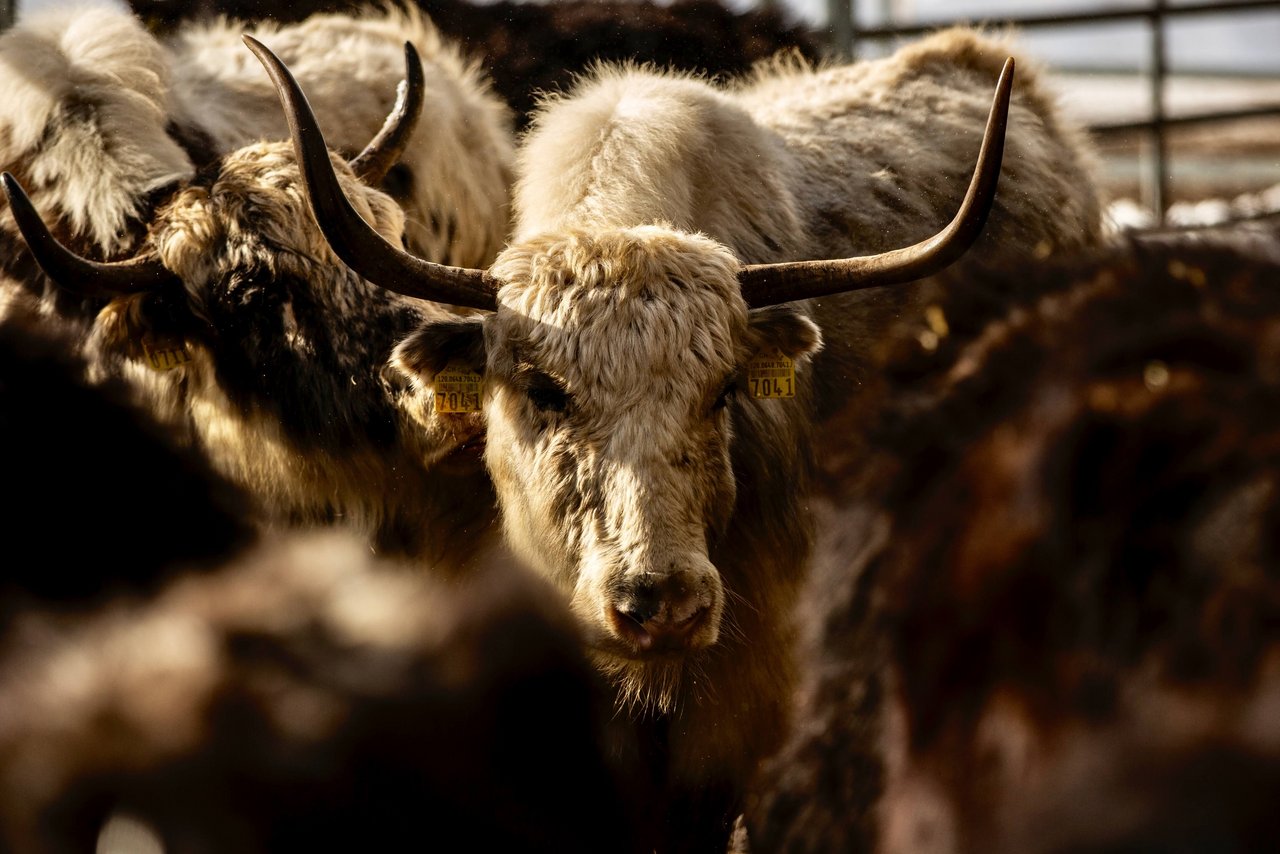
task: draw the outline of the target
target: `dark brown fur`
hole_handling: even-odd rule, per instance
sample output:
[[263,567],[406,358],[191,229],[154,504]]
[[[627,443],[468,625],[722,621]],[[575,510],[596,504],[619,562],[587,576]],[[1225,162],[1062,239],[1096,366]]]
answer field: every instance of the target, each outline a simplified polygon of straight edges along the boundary
[[[1271,709],[1280,683],[1280,265],[1226,248],[1149,240],[1106,256],[988,276],[938,304],[948,331],[930,348],[921,345],[926,320],[909,318],[886,359],[885,383],[845,423],[874,426],[868,455],[840,460],[825,473],[834,508],[804,620],[812,627],[812,670],[802,698],[796,735],[772,765],[769,784],[747,813],[754,845],[761,851],[1246,851],[1277,834],[1274,812],[1258,809],[1257,792],[1277,793],[1277,728]],[[1251,708],[1258,717],[1253,730],[1241,722]]]
[[372,563],[363,545],[332,536],[274,544],[220,574],[187,579],[145,605],[114,608],[59,634],[35,614],[27,618],[27,634],[42,643],[0,647],[0,691],[7,711],[0,719],[0,847],[16,853],[89,851],[107,813],[122,813],[150,824],[171,854],[327,850],[631,851],[634,835],[600,743],[601,700],[569,618],[536,583],[502,570],[479,574],[465,590],[437,588],[419,576]]
[[107,594],[153,590],[179,570],[220,563],[251,540],[249,500],[213,472],[199,456],[176,446],[151,416],[132,403],[126,389],[118,383],[89,384],[83,360],[74,355],[76,338],[68,332],[56,335],[56,321],[18,311],[0,321],[0,445],[6,452],[4,467],[6,557],[0,577],[0,627],[6,626],[16,613],[37,603],[77,609],[95,605]]

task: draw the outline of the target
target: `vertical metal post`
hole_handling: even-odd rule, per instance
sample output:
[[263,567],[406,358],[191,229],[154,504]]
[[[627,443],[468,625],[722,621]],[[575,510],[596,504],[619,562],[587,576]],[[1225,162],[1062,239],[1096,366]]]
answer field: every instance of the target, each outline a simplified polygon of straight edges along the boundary
[[827,0],[828,18],[828,24],[831,34],[831,46],[833,55],[839,58],[846,59],[852,57],[854,36],[853,30],[854,12],[854,0]]
[[1148,198],[1159,223],[1163,224],[1169,196],[1169,177],[1166,137],[1165,83],[1168,70],[1164,26],[1164,14],[1167,0],[1153,0],[1152,10],[1149,18],[1151,30],[1151,52],[1150,89],[1152,128],[1150,136],[1151,154],[1151,171],[1149,179]]

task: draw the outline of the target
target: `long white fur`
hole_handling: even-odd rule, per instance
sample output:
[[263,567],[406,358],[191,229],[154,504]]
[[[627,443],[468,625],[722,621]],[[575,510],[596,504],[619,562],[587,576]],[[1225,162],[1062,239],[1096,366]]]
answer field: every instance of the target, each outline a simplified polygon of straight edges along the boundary
[[411,249],[427,259],[463,266],[484,266],[491,262],[506,238],[508,194],[514,157],[510,110],[491,90],[477,65],[440,37],[433,24],[416,9],[390,8],[355,14],[319,14],[287,27],[261,21],[248,28],[242,23],[225,19],[181,29],[173,38],[175,100],[182,111],[211,135],[221,151],[229,151],[259,139],[286,139],[289,131],[275,90],[256,58],[246,51],[240,36],[248,30],[286,63],[303,86],[331,147],[354,154],[366,145],[391,110],[397,82],[404,77],[403,43],[412,41],[422,59],[427,91],[421,121],[402,158],[413,171],[412,193],[404,202],[408,219],[406,235]]
[[[173,110],[170,56],[131,16],[103,8],[66,9],[30,17],[0,36],[0,70],[5,84],[0,89],[0,164],[11,170],[19,167],[37,207],[49,217],[64,217],[74,234],[84,235],[107,256],[127,248],[136,237],[125,233],[126,220],[138,214],[139,199],[154,189],[192,174],[192,164],[184,151],[165,131]],[[12,229],[6,205],[3,220]]]
[[[179,31],[167,45],[159,42],[128,12],[98,7],[73,7],[30,15],[0,37],[0,65],[7,83],[0,95],[0,165],[19,174],[46,219],[66,221],[73,235],[84,235],[104,256],[125,253],[139,237],[125,229],[146,193],[191,175],[198,166],[166,130],[173,123],[207,136],[219,155],[260,140],[287,139],[288,131],[271,81],[241,40],[245,25],[224,19]],[[412,40],[422,59],[427,88],[423,117],[402,158],[412,171],[413,185],[405,202],[409,247],[430,260],[471,266],[489,264],[505,239],[513,146],[510,111],[491,91],[477,67],[441,38],[429,20],[417,11],[389,9],[354,15],[316,15],[296,25],[259,24],[251,30],[288,63],[309,95],[332,147],[355,154],[381,129],[405,73],[403,44]]]

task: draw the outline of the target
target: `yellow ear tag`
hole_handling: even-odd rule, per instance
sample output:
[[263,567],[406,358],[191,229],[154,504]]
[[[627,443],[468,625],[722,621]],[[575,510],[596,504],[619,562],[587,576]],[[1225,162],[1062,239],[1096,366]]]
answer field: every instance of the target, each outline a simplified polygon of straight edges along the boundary
[[438,413],[468,413],[481,411],[480,399],[482,388],[482,376],[461,365],[451,362],[436,376],[433,383],[435,407]]
[[187,351],[185,342],[178,338],[167,338],[145,337],[141,343],[149,365],[154,371],[165,372],[191,361],[191,357]]
[[747,379],[751,396],[758,399],[779,398],[795,398],[795,380],[794,361],[785,355],[776,347],[756,354],[747,364]]

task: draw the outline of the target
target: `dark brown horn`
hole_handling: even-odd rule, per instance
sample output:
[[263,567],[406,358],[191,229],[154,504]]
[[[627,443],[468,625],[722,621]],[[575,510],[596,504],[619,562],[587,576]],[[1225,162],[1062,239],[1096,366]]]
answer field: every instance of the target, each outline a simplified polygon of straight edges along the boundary
[[246,34],[244,41],[263,64],[275,85],[285,110],[303,180],[315,218],[334,253],[362,277],[386,289],[409,296],[449,304],[496,311],[496,281],[484,271],[437,264],[414,257],[389,243],[360,217],[343,193],[333,170],[326,145],[310,106],[292,74],[274,54],[258,41]]
[[1008,58],[1001,73],[974,174],[960,209],[953,220],[938,234],[912,246],[875,255],[844,259],[751,265],[744,266],[739,275],[743,297],[750,307],[760,307],[920,279],[940,271],[962,256],[981,234],[993,203],[1000,173],[1015,61]]
[[178,277],[152,255],[118,262],[100,262],[83,258],[64,246],[52,235],[19,182],[10,173],[6,172],[0,177],[16,223],[36,261],[54,283],[70,291],[86,296],[109,298],[153,290],[178,281]]
[[378,185],[400,158],[418,123],[425,97],[425,79],[419,56],[411,42],[405,42],[406,78],[398,92],[396,103],[384,126],[364,150],[348,163],[358,178],[370,185]]

